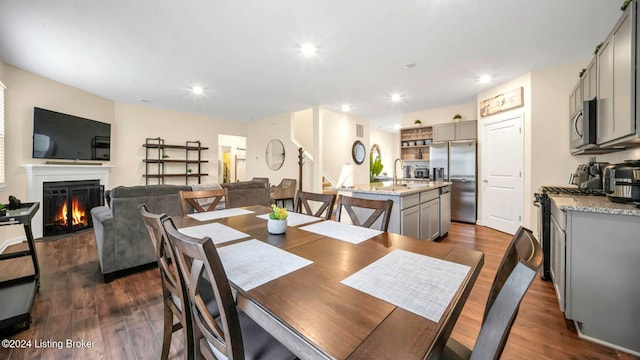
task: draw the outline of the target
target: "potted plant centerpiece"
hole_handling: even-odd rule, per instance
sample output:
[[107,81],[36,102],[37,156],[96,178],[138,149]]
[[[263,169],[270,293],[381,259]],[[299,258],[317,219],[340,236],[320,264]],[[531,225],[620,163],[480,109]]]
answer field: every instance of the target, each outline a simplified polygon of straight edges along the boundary
[[456,122],[461,120],[462,116],[460,114],[456,114],[453,116],[453,120]]
[[274,204],[271,204],[272,211],[269,215],[267,226],[268,232],[272,234],[281,234],[285,233],[287,225],[287,219],[288,213],[286,208],[282,208],[278,207]]

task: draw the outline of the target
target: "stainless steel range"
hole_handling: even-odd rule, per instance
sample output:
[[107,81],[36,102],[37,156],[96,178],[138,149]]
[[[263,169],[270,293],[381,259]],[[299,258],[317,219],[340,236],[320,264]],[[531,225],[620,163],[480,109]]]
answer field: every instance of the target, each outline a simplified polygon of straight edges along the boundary
[[537,237],[541,244],[543,252],[543,262],[541,272],[541,279],[548,281],[552,281],[551,277],[550,268],[551,264],[550,253],[550,241],[551,235],[550,231],[551,223],[551,205],[549,195],[552,194],[557,195],[580,196],[605,196],[603,189],[583,188],[567,186],[542,186],[534,196],[534,205],[538,207],[537,226],[538,232]]

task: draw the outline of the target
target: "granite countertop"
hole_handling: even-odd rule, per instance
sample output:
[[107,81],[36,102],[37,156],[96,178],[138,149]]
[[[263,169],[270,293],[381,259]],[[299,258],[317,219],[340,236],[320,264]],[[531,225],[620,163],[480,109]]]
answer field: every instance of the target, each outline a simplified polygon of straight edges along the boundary
[[556,206],[565,211],[573,211],[590,212],[617,215],[623,215],[640,216],[640,208],[630,204],[617,203],[610,201],[606,196],[589,196],[567,195],[549,194],[549,196]]
[[411,181],[406,183],[401,182],[397,185],[393,185],[393,182],[377,182],[366,184],[360,184],[347,188],[329,188],[330,190],[347,191],[355,193],[366,193],[383,195],[404,196],[441,188],[451,184],[450,182],[438,181],[430,181],[426,179],[422,182]]

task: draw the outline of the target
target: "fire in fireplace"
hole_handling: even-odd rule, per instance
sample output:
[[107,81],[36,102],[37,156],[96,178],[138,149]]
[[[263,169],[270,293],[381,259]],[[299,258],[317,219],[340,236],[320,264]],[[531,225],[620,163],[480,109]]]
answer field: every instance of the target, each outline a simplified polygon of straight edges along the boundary
[[92,225],[90,213],[90,209],[96,206],[103,205],[103,186],[99,185],[99,180],[83,181],[47,182],[43,183],[43,235],[47,236],[73,232],[91,227]]

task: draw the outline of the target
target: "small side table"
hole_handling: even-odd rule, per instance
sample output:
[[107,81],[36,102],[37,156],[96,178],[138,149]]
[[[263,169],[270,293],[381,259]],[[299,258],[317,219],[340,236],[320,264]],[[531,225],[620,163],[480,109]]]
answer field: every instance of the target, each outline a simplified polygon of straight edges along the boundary
[[5,215],[0,217],[0,226],[23,225],[29,249],[0,255],[0,261],[26,256],[30,256],[32,260],[34,270],[33,274],[7,280],[0,282],[0,299],[2,299],[2,304],[0,304],[0,330],[15,326],[16,327],[27,328],[31,322],[31,317],[30,312],[36,292],[38,292],[40,284],[40,271],[31,226],[31,220],[39,208],[39,202],[25,203],[19,208],[15,210],[7,210]]

